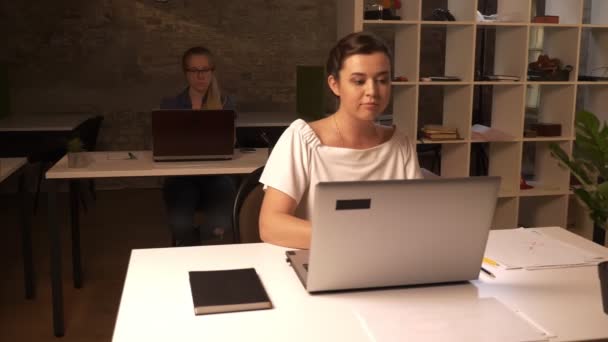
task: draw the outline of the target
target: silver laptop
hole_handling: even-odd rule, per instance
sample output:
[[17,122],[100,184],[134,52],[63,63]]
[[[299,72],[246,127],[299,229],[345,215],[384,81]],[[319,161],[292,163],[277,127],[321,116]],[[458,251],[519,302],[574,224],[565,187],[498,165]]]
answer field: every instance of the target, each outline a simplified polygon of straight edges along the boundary
[[488,236],[494,213],[500,181],[500,177],[471,177],[467,178],[442,178],[407,180],[345,182],[330,182],[317,184],[312,219],[312,237],[310,250],[287,251],[287,257],[307,291],[311,292],[465,281],[478,278]]
[[233,159],[235,139],[235,113],[231,110],[153,110],[151,114],[152,132],[152,143],[153,157],[155,161],[204,160]]

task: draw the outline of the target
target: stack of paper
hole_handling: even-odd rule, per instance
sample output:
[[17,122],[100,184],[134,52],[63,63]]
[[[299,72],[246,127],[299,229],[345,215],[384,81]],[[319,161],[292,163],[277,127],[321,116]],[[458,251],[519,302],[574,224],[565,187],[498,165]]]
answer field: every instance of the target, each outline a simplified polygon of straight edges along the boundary
[[535,229],[516,228],[518,229],[495,230],[491,233],[487,243],[485,256],[497,262],[507,269],[525,268],[531,270],[536,269],[570,267],[596,265],[605,258],[588,252],[579,248],[548,236]]

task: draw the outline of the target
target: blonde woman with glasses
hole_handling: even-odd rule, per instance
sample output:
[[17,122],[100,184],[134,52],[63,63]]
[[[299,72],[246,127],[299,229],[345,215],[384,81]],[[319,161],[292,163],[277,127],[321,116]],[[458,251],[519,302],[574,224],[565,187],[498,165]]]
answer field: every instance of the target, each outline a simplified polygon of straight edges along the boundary
[[[236,191],[236,181],[232,176],[224,175],[212,176],[183,176],[166,178],[163,188],[163,194],[168,216],[170,228],[177,246],[191,246],[201,244],[201,240],[207,240],[223,236],[224,232],[230,230],[232,224],[231,219],[232,207]],[[188,86],[181,92],[177,96],[163,99],[160,106],[161,109],[193,109],[197,110],[218,109],[226,109],[235,110],[234,104],[229,98],[221,93],[215,74],[214,56],[207,48],[199,46],[188,49],[182,57],[182,67]],[[197,226],[194,221],[195,211],[201,207],[205,221],[201,226]]]

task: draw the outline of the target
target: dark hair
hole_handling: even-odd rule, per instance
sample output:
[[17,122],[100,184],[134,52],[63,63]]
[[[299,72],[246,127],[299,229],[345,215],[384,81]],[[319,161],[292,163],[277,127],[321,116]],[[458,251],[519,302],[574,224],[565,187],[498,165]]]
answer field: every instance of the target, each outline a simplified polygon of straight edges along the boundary
[[210,50],[202,46],[197,46],[189,49],[183,54],[182,59],[182,69],[185,71],[188,66],[187,63],[189,58],[193,55],[202,55],[207,56],[211,65],[211,67],[214,67],[214,60],[213,55]]
[[326,65],[326,69],[327,75],[332,75],[337,79],[344,62],[350,56],[358,54],[372,54],[377,52],[384,53],[390,60],[392,56],[390,50],[384,41],[372,33],[366,32],[354,32],[342,38],[331,50]]

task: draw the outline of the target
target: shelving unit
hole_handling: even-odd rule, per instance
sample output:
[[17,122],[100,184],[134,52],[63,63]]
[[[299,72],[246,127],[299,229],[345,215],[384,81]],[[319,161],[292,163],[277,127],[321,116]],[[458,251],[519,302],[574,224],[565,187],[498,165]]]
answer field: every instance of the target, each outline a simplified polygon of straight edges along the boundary
[[[457,127],[462,139],[449,141],[418,141],[418,144],[441,144],[441,177],[464,177],[482,174],[502,176],[501,188],[493,225],[495,229],[523,226],[540,226],[555,225],[566,227],[570,200],[569,175],[549,153],[549,144],[554,141],[567,151],[571,151],[575,135],[574,120],[576,111],[585,108],[608,117],[608,81],[578,81],[578,76],[604,73],[608,77],[608,0],[545,0],[545,14],[560,16],[560,24],[531,23],[535,5],[535,0],[496,0],[498,22],[476,22],[477,0],[446,0],[447,8],[456,18],[455,22],[425,20],[431,13],[423,0],[402,0],[402,9],[396,12],[404,20],[363,20],[365,0],[337,0],[337,33],[340,38],[354,31],[391,31],[394,56],[394,76],[406,76],[409,82],[393,82],[393,101],[386,113],[392,113],[393,123],[412,137],[416,137],[421,125],[431,123]],[[548,82],[527,81],[528,63],[535,61],[540,52],[572,66],[568,81]],[[481,90],[492,103],[485,124],[513,136],[510,141],[486,142],[471,139],[471,126],[479,121],[474,112],[474,104]],[[524,137],[524,129],[535,122],[560,123],[562,132],[558,137]],[[421,77],[430,76],[431,69],[447,75],[461,77],[461,82],[422,82]],[[480,81],[480,72],[518,76],[520,81]],[[483,48],[493,50],[493,59],[476,66],[476,52]],[[430,66],[420,62],[428,57],[430,46],[445,53],[432,59],[435,64]],[[519,189],[522,174],[534,189]],[[491,37],[490,43],[481,48],[478,37]],[[481,154],[484,159],[482,172],[475,167]],[[425,109],[431,106],[440,112],[429,116]],[[445,38],[440,41],[432,40],[437,31]],[[441,101],[427,101],[428,96]]]

